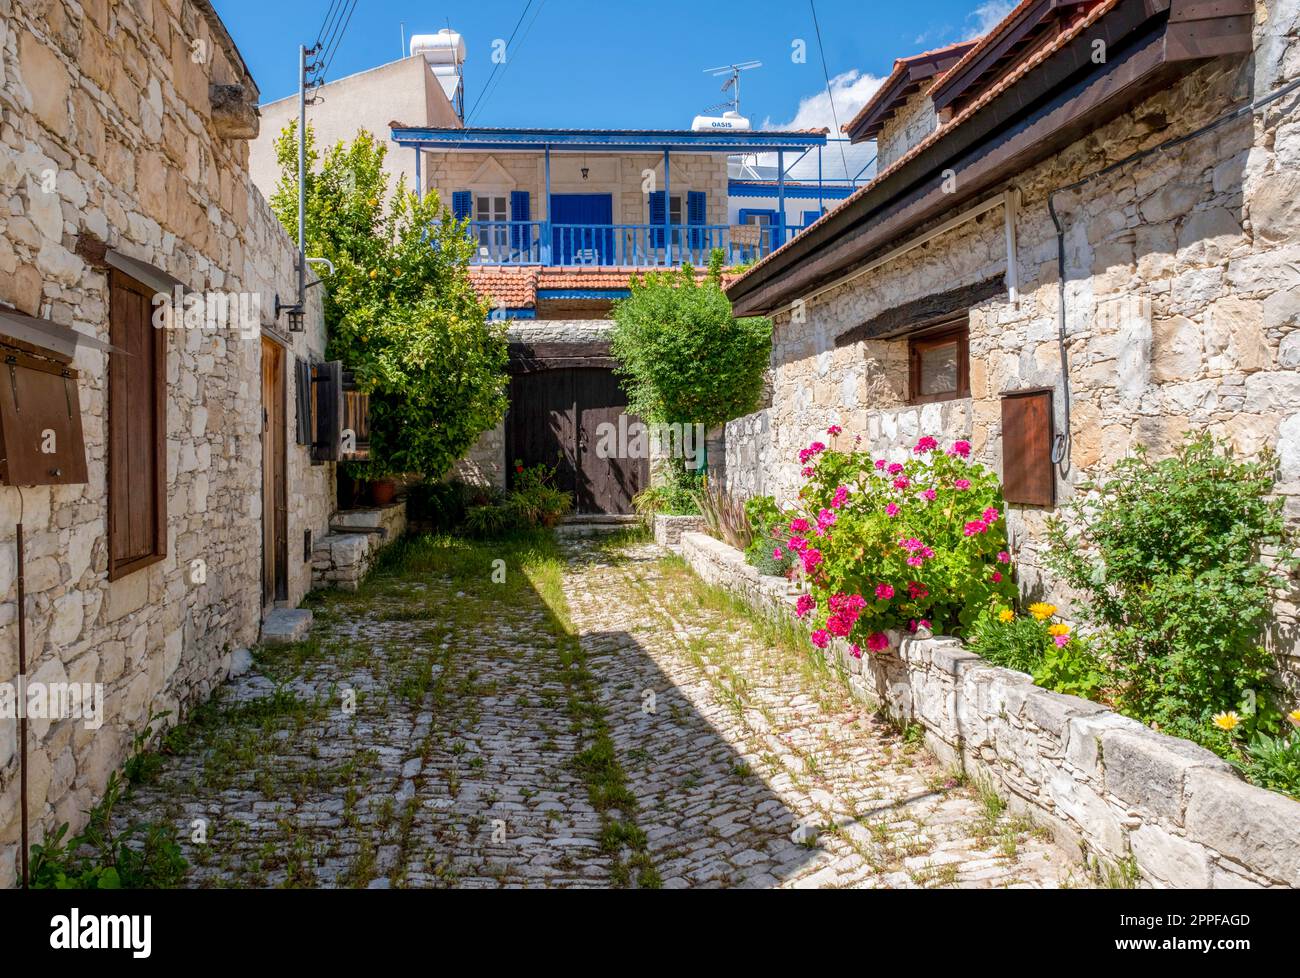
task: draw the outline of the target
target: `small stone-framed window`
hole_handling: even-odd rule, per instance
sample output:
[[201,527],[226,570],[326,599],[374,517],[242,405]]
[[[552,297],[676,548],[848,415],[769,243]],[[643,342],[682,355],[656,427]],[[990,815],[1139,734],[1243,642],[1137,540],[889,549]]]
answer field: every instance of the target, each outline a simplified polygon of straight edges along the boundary
[[961,317],[909,337],[909,403],[924,403],[966,397],[970,393],[969,370],[969,332],[965,313]]

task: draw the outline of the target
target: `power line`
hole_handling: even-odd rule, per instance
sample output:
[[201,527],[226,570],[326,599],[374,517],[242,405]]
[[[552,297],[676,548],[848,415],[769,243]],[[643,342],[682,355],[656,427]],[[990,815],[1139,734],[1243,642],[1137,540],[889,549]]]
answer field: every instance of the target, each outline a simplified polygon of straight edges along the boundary
[[352,0],[348,8],[346,18],[342,22],[341,28],[336,31],[332,44],[321,57],[324,66],[315,84],[324,84],[327,75],[335,55],[339,49],[342,39],[345,34],[357,5],[357,0]]
[[[476,101],[466,117],[466,123],[472,120],[474,115],[496,76],[503,62],[498,60],[494,65],[488,80]],[[528,0],[505,46],[504,54],[508,57],[508,53],[520,26],[532,5],[533,0]]]
[[316,40],[316,45],[319,45],[328,32],[337,10],[341,8],[341,4],[342,0],[331,0],[330,6],[323,21]]
[[[837,137],[840,131],[833,93],[828,71],[820,29],[815,7],[815,0],[809,0],[815,29],[827,92],[835,128],[834,132]],[[838,143],[844,171],[847,178],[849,170],[843,143]]]
[[[522,50],[531,31],[545,6],[546,0],[542,0],[520,39],[515,51]],[[510,63],[508,60],[505,66],[490,89],[485,89],[480,99],[485,108],[509,69]],[[510,60],[514,58],[512,53]]]

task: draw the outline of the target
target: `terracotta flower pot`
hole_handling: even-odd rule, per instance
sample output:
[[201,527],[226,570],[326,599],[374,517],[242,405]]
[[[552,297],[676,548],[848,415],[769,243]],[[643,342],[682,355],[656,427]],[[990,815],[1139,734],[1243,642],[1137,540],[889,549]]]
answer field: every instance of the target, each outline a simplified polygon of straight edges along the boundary
[[394,500],[397,488],[395,480],[389,479],[371,480],[369,489],[370,499],[373,505],[382,506],[389,504]]

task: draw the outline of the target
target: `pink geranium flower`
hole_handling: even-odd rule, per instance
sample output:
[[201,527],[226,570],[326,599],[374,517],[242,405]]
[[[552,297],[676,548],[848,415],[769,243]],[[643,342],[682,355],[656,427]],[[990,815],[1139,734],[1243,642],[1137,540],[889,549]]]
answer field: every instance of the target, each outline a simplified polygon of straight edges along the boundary
[[1069,641],[1069,636],[1064,634],[1060,635],[1054,636],[1054,642],[1057,647],[1064,647]]
[[816,599],[810,594],[804,593],[799,596],[796,603],[796,613],[798,617],[803,618],[816,608]]
[[882,632],[874,632],[867,639],[867,646],[872,651],[880,651],[888,648],[889,644],[888,636]]
[[938,446],[937,440],[929,436],[922,436],[918,441],[913,451],[917,454],[923,454],[935,450]]
[[971,483],[967,479],[958,479],[954,481],[954,487],[958,490],[969,490]]
[[831,425],[827,430],[828,435],[832,436],[836,436],[841,433],[842,429],[839,425]]
[[836,514],[832,511],[824,508],[819,511],[817,522],[817,529],[818,535],[823,535],[828,528],[836,522]]
[[988,528],[987,524],[982,521],[977,520],[967,522],[964,527],[964,535],[968,537],[980,534],[986,532]]
[[1004,551],[1000,551],[997,555],[997,559],[1000,563],[1007,564],[1010,562],[1010,556],[1008,552]]
[[994,524],[1000,517],[1000,513],[996,508],[990,507],[985,509],[982,515],[983,521],[987,524]]
[[801,463],[807,463],[809,459],[813,458],[825,450],[826,446],[822,442],[815,441],[806,448],[799,451],[799,459]]
[[838,508],[842,506],[847,499],[849,493],[846,486],[840,485],[835,492],[831,504],[832,508]]
[[954,442],[948,453],[951,456],[958,456],[964,458],[969,457],[971,450],[971,446],[969,442],[964,440],[959,440]]
[[991,575],[991,579],[993,583],[1001,583],[1002,579],[1002,574],[998,571],[995,570]]
[[823,629],[817,629],[811,633],[810,638],[813,645],[820,649],[826,648],[829,642],[829,637],[827,631]]
[[878,470],[883,470],[886,466],[886,460],[882,459],[877,459],[874,463],[874,467]]
[[857,644],[852,644],[849,649],[850,653],[854,658],[859,659],[862,657],[862,652],[860,646]]
[[893,463],[888,466],[887,471],[889,475],[896,475],[902,472],[904,467],[899,463]]
[[936,498],[936,491],[933,489],[925,489],[920,495],[929,501],[933,502]]
[[900,490],[905,490],[911,485],[910,480],[905,476],[900,476],[893,481],[893,486]]
[[807,466],[801,470],[801,475],[806,478],[813,476],[814,470],[811,466]]
[[920,628],[930,629],[931,625],[930,621],[925,619],[918,620],[911,620],[909,623],[909,631],[915,633]]
[[822,562],[822,556],[819,550],[812,548],[807,548],[800,555],[805,572],[810,572]]
[[797,536],[791,536],[787,544],[789,549],[797,553],[802,552],[808,545],[807,540]]
[[899,512],[899,506],[891,501],[885,508],[887,515],[894,518]]
[[809,522],[804,517],[797,517],[790,522],[790,528],[793,533],[806,533],[810,528]]
[[888,600],[893,599],[895,592],[893,586],[887,583],[882,583],[877,585],[875,592],[877,599]]
[[922,599],[929,596],[928,590],[922,585],[917,582],[913,581],[908,584],[909,595],[914,600]]
[[782,560],[784,556],[784,552],[780,546],[778,546],[773,549],[772,556],[774,560]]

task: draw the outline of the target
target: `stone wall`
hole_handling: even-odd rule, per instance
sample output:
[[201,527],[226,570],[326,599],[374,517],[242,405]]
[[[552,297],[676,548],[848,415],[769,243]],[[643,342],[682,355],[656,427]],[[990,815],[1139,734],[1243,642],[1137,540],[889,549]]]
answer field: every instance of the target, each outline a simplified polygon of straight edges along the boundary
[[[1167,454],[1187,431],[1209,430],[1247,457],[1273,447],[1281,458],[1280,491],[1292,522],[1300,520],[1300,237],[1300,127],[1290,109],[1257,113],[1127,167],[1057,200],[1066,228],[1066,290],[1072,454],[1068,468],[1058,469],[1057,499],[1069,499],[1078,484],[1103,475],[1137,443]],[[771,456],[761,474],[728,472],[734,486],[760,485],[780,499],[792,499],[800,481],[796,451],[838,423],[843,446],[859,435],[876,450],[886,450],[896,424],[899,452],[913,427],[946,440],[968,436],[979,460],[1001,471],[1001,395],[1036,386],[1055,387],[1057,431],[1064,416],[1057,335],[1058,293],[1055,232],[1046,206],[1047,194],[1129,155],[1198,129],[1251,95],[1268,92],[1300,72],[1297,0],[1281,0],[1256,14],[1257,51],[1253,59],[1216,59],[1005,185],[1021,192],[1015,260],[1020,284],[1018,302],[1005,293],[970,310],[970,400],[952,403],[937,417],[907,413],[907,341],[862,341],[837,348],[835,337],[891,308],[941,292],[1005,275],[1008,261],[1002,208],[996,208],[799,308],[774,315],[774,386],[768,434]],[[1068,607],[1068,596],[1041,568],[1040,550],[1047,510],[1011,505],[1008,524],[1025,590]],[[1281,596],[1268,641],[1284,656],[1297,656],[1299,591]],[[737,451],[737,459],[757,465],[758,453]]]
[[929,81],[905,100],[904,104],[892,115],[882,128],[877,138],[877,163],[876,172],[881,172],[934,131],[937,125],[937,117],[929,92],[934,82]]
[[[247,144],[217,123],[210,99],[210,83],[253,86],[207,4],[169,0],[0,2],[0,200],[0,303],[108,340],[108,272],[92,257],[97,243],[161,270],[192,289],[258,297],[261,320],[233,328],[168,330],[166,345],[167,557],[110,584],[106,576],[106,357],[83,346],[75,357],[89,473],[87,485],[0,490],[0,683],[16,677],[15,522],[25,524],[29,673],[34,681],[103,683],[106,723],[92,731],[76,720],[33,720],[29,727],[30,811],[33,841],[63,821],[77,829],[152,713],[171,710],[171,723],[226,677],[233,649],[256,642],[261,619],[261,339],[265,330],[297,357],[324,351],[318,289],[313,291],[306,332],[289,335],[273,315],[274,294],[294,295],[293,248],[247,177]],[[291,370],[285,375],[289,393],[290,597],[309,587],[310,565],[302,561],[302,530],[326,531],[333,466],[309,467],[305,449],[295,445]],[[15,881],[19,816],[15,721],[0,721],[0,887]]]
[[[1188,888],[1300,887],[1300,803],[1242,781],[1225,761],[1191,742],[1159,734],[1098,704],[1037,688],[1028,675],[988,665],[954,638],[903,639],[893,636],[890,650],[855,660],[841,642],[825,654],[843,670],[854,696],[904,722],[921,724],[931,750],[975,779],[990,783],[1014,808],[1051,829],[1059,842],[1113,866],[1131,858],[1146,886]],[[783,578],[759,576],[738,551],[705,534],[687,532],[681,536],[681,555],[702,579],[736,593],[753,606],[780,615],[791,615],[794,598]]]
[[380,507],[338,512],[331,524],[329,533],[316,543],[312,561],[312,586],[318,589],[335,589],[356,591],[373,566],[380,549],[404,536],[408,525],[405,500]]

